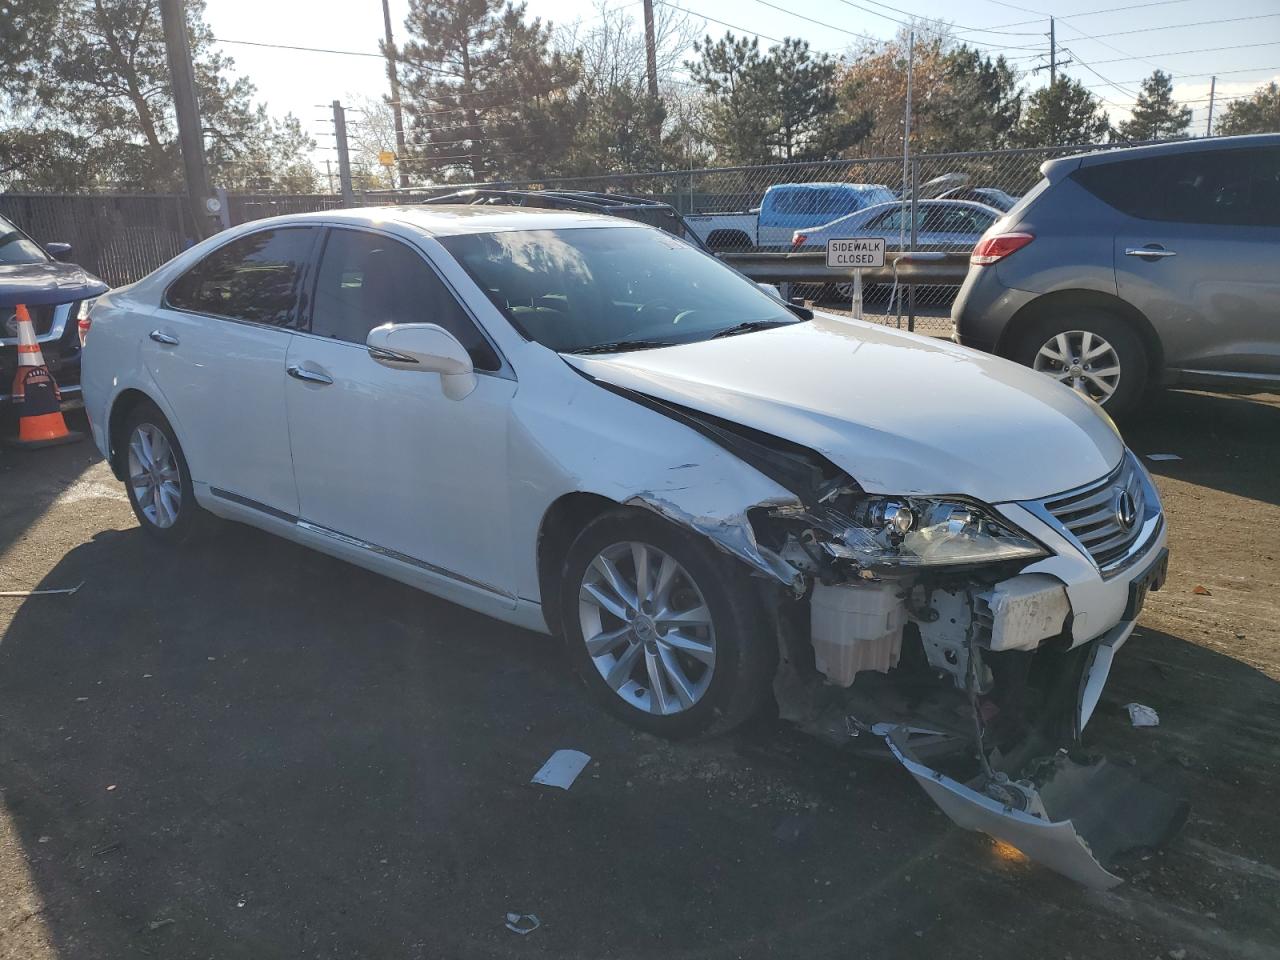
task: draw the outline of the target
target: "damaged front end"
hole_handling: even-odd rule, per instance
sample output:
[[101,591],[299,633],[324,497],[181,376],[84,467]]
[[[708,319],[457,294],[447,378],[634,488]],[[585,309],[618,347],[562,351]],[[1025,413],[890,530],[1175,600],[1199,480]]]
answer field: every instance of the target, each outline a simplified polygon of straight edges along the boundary
[[[1105,889],[1121,881],[1105,867],[1126,850],[1156,846],[1171,837],[1186,818],[1188,805],[1141,782],[1128,772],[1079,750],[1079,736],[1098,700],[1113,654],[1132,632],[1133,621],[1122,621],[1097,639],[1077,646],[1072,639],[1073,610],[1065,584],[1054,576],[1025,569],[1048,556],[1047,548],[984,505],[960,497],[869,496],[844,474],[807,488],[800,504],[760,508],[751,517],[758,545],[801,573],[803,596],[779,594],[775,608],[782,640],[782,663],[774,686],[783,719],[841,744],[867,734],[884,738],[890,751],[956,824],[1006,841],[1046,865],[1088,886]],[[1159,589],[1163,567],[1148,586]]]
[[[778,630],[781,658],[773,689],[782,719],[838,745],[884,744],[957,825],[994,835],[1080,883],[1104,889],[1120,881],[1105,865],[1127,849],[1157,845],[1176,832],[1187,813],[1187,803],[1167,797],[1118,768],[1080,752],[1079,737],[1100,697],[1114,654],[1131,634],[1136,607],[1103,633],[1081,643],[1073,627],[1093,611],[1074,611],[1065,582],[1037,569],[1052,551],[993,507],[962,496],[885,496],[868,493],[847,472],[813,449],[698,411],[630,391],[609,387],[697,431],[796,496],[759,504],[732,518],[703,522],[657,497],[641,496],[635,501],[701,533],[774,585],[765,595]],[[1164,551],[1153,551],[1141,590],[1159,589],[1164,575]]]

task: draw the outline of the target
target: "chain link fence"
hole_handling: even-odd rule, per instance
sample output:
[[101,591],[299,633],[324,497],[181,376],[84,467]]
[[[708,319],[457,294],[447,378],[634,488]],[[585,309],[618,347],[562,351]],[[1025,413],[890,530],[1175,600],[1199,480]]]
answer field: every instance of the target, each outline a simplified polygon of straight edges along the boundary
[[[884,237],[887,261],[903,251],[927,251],[967,255],[985,230],[1039,181],[1041,165],[1048,160],[1109,146],[1085,144],[1065,147],[865,158],[533,180],[463,184],[366,194],[366,200],[381,203],[411,203],[466,188],[588,191],[637,196],[670,203],[708,247],[732,260],[734,254],[752,252],[823,253],[827,239],[853,236]],[[945,283],[906,285],[881,282],[867,284],[863,294],[867,317],[905,326],[912,317],[914,329],[941,334],[950,330],[949,310],[959,285],[954,278]],[[852,293],[851,281],[794,285],[792,293],[826,309],[849,309]]]
[[[735,255],[764,252],[806,254],[818,264],[829,238],[857,236],[884,237],[888,262],[904,251],[941,251],[963,260],[985,230],[1040,180],[1039,167],[1048,159],[1107,147],[1088,144],[1055,148],[866,158],[454,185],[357,194],[357,205],[409,204],[470,187],[533,190],[573,190],[637,196],[665,202],[679,211],[703,242],[732,261]],[[136,280],[191,244],[193,233],[182,199],[172,196],[0,195],[0,212],[42,242],[72,240],[77,261],[115,286]],[[961,274],[952,267],[945,283],[905,285],[888,282],[869,283],[863,292],[867,316],[905,325],[911,317],[917,330],[942,333],[950,330],[949,311]],[[225,196],[229,224],[277,215],[340,207],[343,201],[337,194],[299,195],[260,194]],[[852,283],[837,280],[794,285],[792,293],[827,309],[849,308]],[[762,280],[783,280],[756,263],[751,275]]]

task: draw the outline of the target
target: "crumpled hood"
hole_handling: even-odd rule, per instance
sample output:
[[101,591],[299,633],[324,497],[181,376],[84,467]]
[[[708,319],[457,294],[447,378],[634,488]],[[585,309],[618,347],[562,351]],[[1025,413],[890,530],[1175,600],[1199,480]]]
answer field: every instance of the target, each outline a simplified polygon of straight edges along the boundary
[[53,261],[48,262],[0,265],[0,308],[14,306],[19,303],[31,306],[65,303],[100,296],[109,289],[105,283],[77,265]]
[[818,314],[812,322],[679,346],[602,356],[565,356],[566,361],[594,378],[747,426],[811,448],[847,471],[868,492],[894,494],[961,494],[992,503],[1040,498],[1091,482],[1115,468],[1123,453],[1123,443],[1087,400],[1041,374],[1016,364],[943,341],[872,324]]

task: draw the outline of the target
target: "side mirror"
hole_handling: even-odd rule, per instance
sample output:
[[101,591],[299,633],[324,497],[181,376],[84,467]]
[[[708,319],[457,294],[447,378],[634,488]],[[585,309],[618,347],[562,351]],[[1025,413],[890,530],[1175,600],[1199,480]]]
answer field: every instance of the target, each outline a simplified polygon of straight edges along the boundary
[[461,400],[473,391],[477,381],[470,355],[456,337],[438,325],[427,323],[410,324],[386,324],[376,327],[369,332],[366,342],[369,355],[380,364],[394,369],[440,373],[443,391],[449,399]]
[[54,259],[61,262],[70,262],[72,251],[72,245],[64,242],[51,242],[44,245],[46,252]]
[[762,282],[758,282],[757,285],[760,290],[772,298],[784,304],[787,302],[783,297],[780,290],[776,285]]

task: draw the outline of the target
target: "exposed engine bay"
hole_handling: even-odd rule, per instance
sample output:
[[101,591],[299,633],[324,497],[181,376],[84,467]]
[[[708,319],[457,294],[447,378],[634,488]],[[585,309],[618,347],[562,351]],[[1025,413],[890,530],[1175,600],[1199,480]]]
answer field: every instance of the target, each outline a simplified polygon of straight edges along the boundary
[[[747,512],[759,572],[772,575],[771,604],[781,645],[775,695],[782,719],[830,742],[846,745],[860,737],[882,741],[936,803],[960,826],[989,833],[1083,884],[1103,889],[1121,882],[1104,864],[1126,850],[1158,845],[1177,832],[1189,807],[1080,749],[1080,735],[1099,698],[1113,655],[1134,629],[1131,619],[1084,643],[1073,641],[1071,600],[1062,580],[1026,568],[1050,555],[1048,549],[985,506],[962,497],[869,495],[845,472],[814,451],[711,416],[648,398],[639,399],[698,430],[797,495],[799,503],[764,505]],[[1157,568],[1149,589],[1159,589],[1164,567]]]

